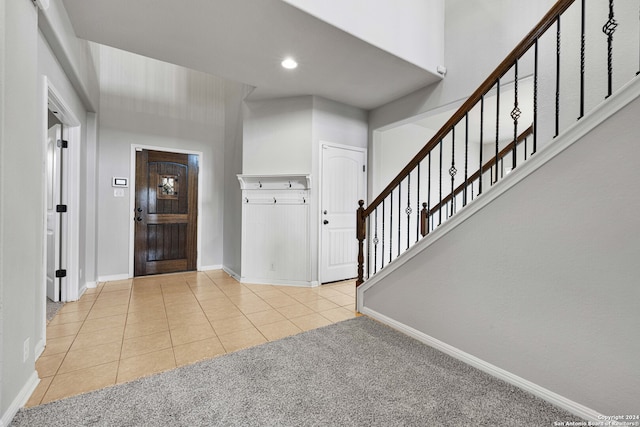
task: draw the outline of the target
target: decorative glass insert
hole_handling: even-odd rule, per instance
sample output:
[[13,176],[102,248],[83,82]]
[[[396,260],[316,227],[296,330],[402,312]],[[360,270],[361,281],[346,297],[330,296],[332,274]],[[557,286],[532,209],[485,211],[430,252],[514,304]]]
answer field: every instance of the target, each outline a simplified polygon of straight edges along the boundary
[[174,175],[159,175],[160,182],[158,186],[160,191],[158,193],[158,198],[163,199],[178,199],[178,177]]

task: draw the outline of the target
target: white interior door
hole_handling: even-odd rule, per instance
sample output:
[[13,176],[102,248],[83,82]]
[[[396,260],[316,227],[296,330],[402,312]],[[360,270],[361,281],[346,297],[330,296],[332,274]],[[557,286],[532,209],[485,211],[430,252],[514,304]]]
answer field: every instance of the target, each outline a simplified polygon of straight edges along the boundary
[[46,215],[47,231],[47,297],[53,301],[60,301],[60,279],[56,278],[56,270],[60,264],[60,226],[59,215],[56,211],[56,206],[60,204],[61,170],[61,149],[58,145],[58,141],[61,140],[61,126],[57,124],[50,128],[48,132],[47,151],[47,211]]
[[357,265],[358,243],[356,237],[356,211],[358,207],[358,200],[365,199],[365,152],[343,148],[323,145],[322,156],[321,234],[320,280],[324,283],[353,278],[357,276]]

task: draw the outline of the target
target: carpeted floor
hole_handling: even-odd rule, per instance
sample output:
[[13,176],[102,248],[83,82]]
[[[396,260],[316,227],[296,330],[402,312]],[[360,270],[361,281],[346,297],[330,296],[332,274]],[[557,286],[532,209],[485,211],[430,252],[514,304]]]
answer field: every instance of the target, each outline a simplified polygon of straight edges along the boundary
[[361,317],[149,377],[28,409],[20,409],[11,426],[358,426],[549,426],[556,421],[582,421],[577,418],[519,389],[509,385],[366,317]]
[[47,297],[46,306],[46,317],[47,323],[53,319],[57,313],[62,307],[65,304],[62,302],[55,302],[48,298]]

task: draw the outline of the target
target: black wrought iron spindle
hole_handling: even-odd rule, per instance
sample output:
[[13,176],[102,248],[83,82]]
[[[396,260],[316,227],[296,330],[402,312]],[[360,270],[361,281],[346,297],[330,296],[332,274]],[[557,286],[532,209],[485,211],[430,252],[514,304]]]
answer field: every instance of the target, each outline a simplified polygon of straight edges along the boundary
[[[431,151],[428,155],[428,166],[427,193],[427,213],[430,214],[431,190]],[[429,216],[427,216],[427,235],[430,230]]]
[[469,138],[468,129],[469,122],[468,117],[468,112],[465,116],[465,148],[464,171],[464,180],[463,203],[463,208],[467,203],[467,198],[468,176],[468,142]]
[[480,143],[479,150],[479,175],[478,192],[479,196],[482,192],[483,167],[483,133],[484,111],[484,95],[482,95],[480,102],[481,102],[480,107],[480,126],[479,145]]
[[397,256],[401,255],[400,254],[401,238],[401,217],[402,219],[401,213],[402,209],[401,202],[401,184],[402,180],[398,185],[398,229],[397,252]]
[[561,36],[560,15],[557,18],[556,43],[556,82],[555,105],[555,131],[554,138],[558,136],[559,132],[560,96],[560,53],[561,45],[560,47]]
[[372,276],[371,275],[371,215],[369,215],[366,220],[367,234],[367,279]]
[[420,167],[421,163],[418,163],[417,168],[417,182],[416,201],[417,205],[416,212],[417,219],[416,224],[416,243],[419,239],[420,231],[420,183],[421,185],[420,176]]
[[390,214],[389,225],[389,262],[393,261],[392,260],[393,237],[393,191],[391,191],[390,194],[390,206],[389,210]]
[[537,151],[537,118],[538,90],[538,67],[539,63],[538,54],[538,39],[536,38],[534,46],[534,77],[533,100],[533,140],[532,155]]
[[526,162],[528,154],[527,137],[525,137],[524,140],[524,159]]
[[639,70],[636,74],[636,75],[640,75],[640,7],[639,9],[639,15],[638,13],[639,19],[639,23],[638,27],[639,31],[638,38],[638,50]]
[[607,53],[608,51],[607,60],[608,82],[608,86],[607,99],[612,93],[612,89],[613,85],[612,83],[613,67],[612,63],[613,53],[612,55],[613,47],[613,35],[618,25],[614,17],[614,4],[613,0],[609,0],[609,13],[607,22],[603,25],[603,31],[607,37]]
[[410,216],[412,212],[412,209],[410,204],[411,200],[410,193],[411,195],[411,191],[410,180],[411,174],[409,173],[407,177],[407,206],[405,210],[405,212],[407,216],[407,229],[406,233],[407,233],[406,249],[410,248],[409,247],[410,237]]
[[496,85],[496,126],[495,149],[495,167],[496,165],[495,174],[495,178],[493,182],[494,184],[498,181],[499,173],[499,164],[498,160],[499,152],[499,125],[500,103],[500,80],[498,77]]
[[378,209],[377,206],[374,212],[374,224],[375,228],[373,244],[374,244],[374,275],[377,271],[377,252],[379,240],[378,237]]
[[381,240],[381,268],[384,268],[384,256],[385,250],[384,252],[385,236],[385,200],[383,200],[382,203],[382,226],[381,235],[382,233]]
[[586,0],[582,0],[581,5],[581,51],[580,53],[581,57],[580,62],[581,66],[580,73],[580,114],[578,120],[584,116],[584,97],[585,75],[585,61],[586,39],[585,33],[586,21],[586,17],[585,4]]
[[518,60],[516,60],[514,66],[514,107],[510,114],[512,119],[513,119],[514,125],[513,150],[512,151],[512,169],[515,169],[517,164],[517,150],[518,128],[518,120],[521,115],[521,111],[518,106]]
[[443,154],[443,150],[442,143],[443,145],[443,141],[442,138],[439,142],[439,153],[440,157],[439,166],[440,171],[439,178],[439,221],[438,225],[441,225],[442,221],[442,168]]
[[452,128],[452,159],[451,168],[449,169],[449,173],[451,177],[451,212],[450,216],[454,215],[455,207],[454,181],[457,170],[455,166],[455,147],[456,143],[455,136],[455,125]]

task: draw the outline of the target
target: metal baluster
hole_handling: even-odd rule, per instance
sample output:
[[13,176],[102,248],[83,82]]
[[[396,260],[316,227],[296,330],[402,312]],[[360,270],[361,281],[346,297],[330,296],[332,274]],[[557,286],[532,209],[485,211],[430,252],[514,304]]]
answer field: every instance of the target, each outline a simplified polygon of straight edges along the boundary
[[464,175],[464,181],[463,204],[463,208],[467,203],[467,197],[468,175],[468,136],[469,138],[468,131],[468,123],[469,125],[468,116],[468,112],[465,116],[465,152]]
[[479,151],[479,182],[478,186],[479,190],[478,195],[482,194],[483,164],[483,132],[484,110],[484,95],[482,95],[480,100],[481,104],[480,115],[480,139],[479,144],[480,142]]
[[374,275],[377,271],[377,252],[379,240],[378,237],[378,209],[377,206],[374,212],[374,218],[375,230],[373,243],[374,245]]
[[524,160],[527,160],[528,149],[527,146],[527,137],[525,137],[524,142]]
[[389,210],[390,214],[389,225],[389,262],[393,261],[392,260],[393,236],[393,217],[392,219],[393,213],[393,189],[390,193],[390,206]]
[[640,75],[640,8],[639,11],[639,27],[638,25],[639,31],[638,45],[639,47],[639,70],[636,74],[636,75]]
[[367,276],[366,274],[367,279],[370,277],[371,273],[370,257],[371,251],[371,215],[369,215],[366,219],[366,228],[367,234],[366,238],[367,242],[367,247],[366,268]]
[[381,255],[381,269],[384,268],[384,255],[385,235],[385,200],[382,201],[382,236]]
[[559,132],[559,115],[560,93],[560,41],[561,37],[560,24],[560,15],[557,18],[556,45],[556,82],[555,105],[555,131],[554,138],[558,136]]
[[398,256],[400,255],[401,237],[401,217],[402,219],[401,213],[402,209],[401,202],[401,184],[402,180],[398,185],[398,228],[397,255]]
[[514,108],[511,113],[511,117],[514,122],[514,144],[512,152],[512,169],[516,169],[517,159],[517,149],[518,127],[518,120],[521,115],[521,111],[518,106],[518,60],[515,61],[514,76]]
[[585,9],[585,0],[582,0],[581,5],[581,59],[580,61],[581,65],[580,88],[580,114],[578,120],[584,116],[584,102],[585,70],[585,50],[586,46],[585,25],[586,21],[585,16],[586,16]]
[[496,128],[495,151],[495,162],[496,168],[494,184],[498,181],[499,173],[498,159],[499,153],[499,124],[500,102],[500,79],[498,79],[496,85]]
[[421,163],[418,163],[417,168],[417,186],[416,199],[417,207],[416,212],[418,220],[417,219],[416,238],[416,243],[419,239],[420,229],[420,200],[420,167]]
[[439,150],[440,158],[439,167],[440,171],[439,180],[439,221],[438,225],[441,225],[442,221],[442,169],[443,153],[443,149],[442,145],[443,143],[442,138],[439,142]]
[[410,248],[409,247],[410,237],[410,216],[412,212],[412,209],[410,205],[411,200],[410,199],[411,190],[410,183],[410,179],[411,173],[409,173],[407,177],[407,208],[406,206],[405,212],[407,216],[407,236],[406,249]]
[[608,82],[608,90],[606,98],[612,95],[612,61],[613,39],[613,35],[618,25],[614,17],[614,7],[613,0],[609,0],[609,14],[607,22],[603,25],[603,31],[607,37],[607,48],[608,54],[607,58]]
[[[428,155],[428,167],[427,198],[427,210],[428,214],[430,212],[431,190],[431,151]],[[427,235],[428,233],[430,228],[429,217],[428,215],[427,217]]]
[[454,214],[455,208],[454,180],[457,173],[457,169],[455,167],[455,125],[452,128],[452,159],[451,168],[449,169],[449,173],[451,177],[451,216]]
[[538,92],[538,41],[537,37],[535,41],[534,58],[534,74],[533,113],[533,144],[532,155],[537,151],[537,114]]

